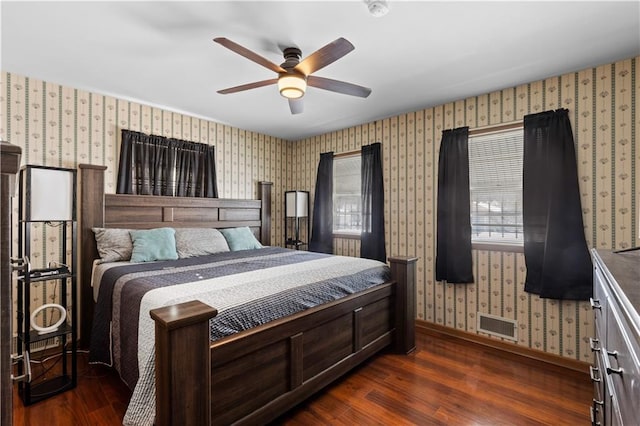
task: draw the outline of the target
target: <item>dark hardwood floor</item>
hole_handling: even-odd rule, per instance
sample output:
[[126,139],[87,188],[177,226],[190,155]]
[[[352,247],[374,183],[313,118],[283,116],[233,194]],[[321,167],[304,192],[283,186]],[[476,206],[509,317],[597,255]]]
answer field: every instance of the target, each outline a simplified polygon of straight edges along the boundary
[[[273,424],[280,425],[411,425],[589,425],[589,406],[592,396],[592,387],[587,373],[580,373],[448,337],[430,335],[421,330],[417,333],[417,351],[408,356],[382,354],[279,419]],[[72,390],[25,408],[14,392],[14,426],[64,425],[117,425],[121,423],[130,393],[111,369],[87,364],[85,354],[79,354],[79,386]]]

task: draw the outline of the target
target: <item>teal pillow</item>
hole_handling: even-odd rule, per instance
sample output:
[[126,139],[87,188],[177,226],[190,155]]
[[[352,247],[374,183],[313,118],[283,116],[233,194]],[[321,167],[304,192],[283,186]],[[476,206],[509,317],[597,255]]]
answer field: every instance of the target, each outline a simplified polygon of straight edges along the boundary
[[158,228],[149,230],[134,230],[130,231],[131,239],[133,244],[133,248],[130,262],[144,262],[160,260],[173,260],[178,259],[176,248],[175,235],[175,230],[172,228]]
[[240,227],[236,228],[219,229],[225,238],[231,251],[245,250],[263,248],[260,242],[255,237],[249,227]]

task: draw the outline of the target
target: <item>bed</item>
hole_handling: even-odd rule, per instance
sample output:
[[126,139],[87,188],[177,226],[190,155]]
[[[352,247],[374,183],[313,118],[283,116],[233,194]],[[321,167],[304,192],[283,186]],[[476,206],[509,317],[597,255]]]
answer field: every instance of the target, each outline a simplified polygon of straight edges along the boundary
[[[223,317],[216,308],[198,300],[187,300],[154,309],[140,314],[141,322],[151,322],[155,330],[154,347],[155,421],[157,425],[242,424],[262,424],[272,420],[383,349],[409,354],[414,348],[415,288],[415,258],[397,257],[390,259],[391,279],[342,297],[212,341],[210,324]],[[227,228],[248,227],[265,246],[271,242],[271,183],[260,182],[257,200],[192,199],[186,198],[104,194],[104,166],[79,165],[80,228],[81,346],[89,347],[95,309],[98,314],[101,308],[94,306],[94,294],[90,284],[94,259],[99,258],[92,227],[146,229],[166,227],[179,228]],[[260,258],[286,258],[288,263],[295,264],[298,254],[290,250],[268,248],[255,251]],[[319,263],[339,261],[318,256]],[[221,262],[237,262],[230,255]],[[303,279],[301,273],[296,273],[296,279]]]

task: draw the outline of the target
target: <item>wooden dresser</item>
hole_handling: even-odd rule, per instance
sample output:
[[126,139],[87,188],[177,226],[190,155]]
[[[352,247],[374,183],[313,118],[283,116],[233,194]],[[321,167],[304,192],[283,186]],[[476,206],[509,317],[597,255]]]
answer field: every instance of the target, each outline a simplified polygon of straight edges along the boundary
[[620,253],[593,249],[592,253],[594,268],[594,293],[591,303],[595,317],[595,337],[591,339],[591,348],[595,355],[590,377],[594,384],[594,397],[591,409],[592,424],[604,426],[615,425],[640,425],[640,250]]

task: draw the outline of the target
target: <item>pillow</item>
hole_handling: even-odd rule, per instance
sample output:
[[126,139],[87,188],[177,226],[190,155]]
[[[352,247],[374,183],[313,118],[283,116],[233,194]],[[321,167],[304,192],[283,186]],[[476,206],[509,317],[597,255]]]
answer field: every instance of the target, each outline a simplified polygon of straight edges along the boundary
[[217,229],[207,228],[175,228],[175,237],[177,254],[179,258],[184,258],[230,251],[229,247],[225,238]]
[[158,228],[147,230],[131,230],[130,233],[133,244],[133,248],[131,258],[131,262],[145,262],[159,260],[176,260],[178,256],[176,251],[175,232],[174,228]]
[[224,236],[231,251],[235,251],[253,249],[264,248],[255,237],[252,231],[247,227],[241,227],[237,228],[219,229]]
[[98,251],[100,256],[100,263],[107,262],[126,261],[130,260],[133,247],[129,229],[107,228],[92,228],[93,233],[94,231]]

